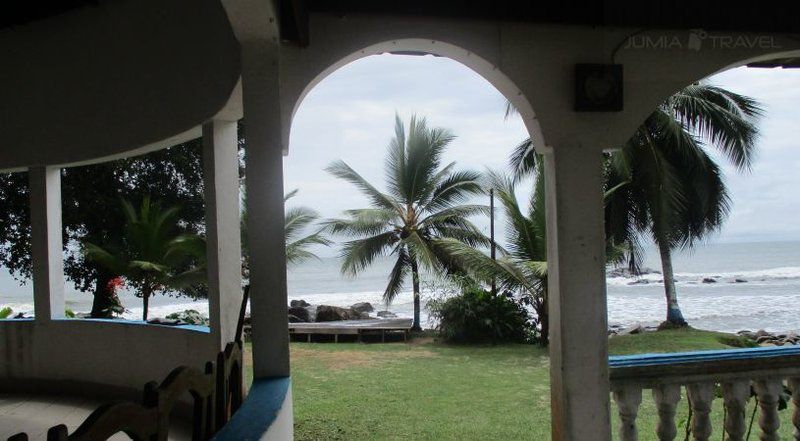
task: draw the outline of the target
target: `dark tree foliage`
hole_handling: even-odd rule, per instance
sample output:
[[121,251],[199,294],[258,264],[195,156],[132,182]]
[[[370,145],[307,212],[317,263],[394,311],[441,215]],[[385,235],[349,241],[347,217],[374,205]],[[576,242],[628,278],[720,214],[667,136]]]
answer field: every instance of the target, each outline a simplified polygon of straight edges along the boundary
[[[125,219],[119,209],[121,197],[137,202],[147,195],[167,206],[180,206],[180,225],[188,232],[203,233],[204,227],[202,140],[196,139],[170,148],[139,156],[86,166],[67,168],[62,171],[63,231],[65,258],[64,264],[66,276],[80,292],[93,290],[94,300],[92,316],[107,316],[118,306],[111,281],[118,276],[85,259],[79,244],[85,241],[98,244],[112,244],[123,236]],[[0,265],[6,267],[17,280],[25,281],[30,278],[31,270],[30,248],[30,227],[27,173],[1,173],[0,179]]]
[[30,223],[28,175],[25,171],[16,173],[0,173],[0,265],[7,267],[13,276],[18,280],[25,281],[30,278],[31,269],[30,240]]

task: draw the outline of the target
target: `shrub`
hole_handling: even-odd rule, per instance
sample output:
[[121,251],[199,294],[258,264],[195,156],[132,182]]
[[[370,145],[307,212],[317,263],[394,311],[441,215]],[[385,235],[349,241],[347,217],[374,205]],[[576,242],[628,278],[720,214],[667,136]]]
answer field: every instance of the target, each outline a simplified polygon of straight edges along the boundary
[[532,321],[525,307],[511,295],[506,293],[495,295],[477,286],[466,286],[457,296],[438,300],[430,300],[427,307],[432,317],[438,321],[437,329],[444,340],[456,343],[517,343],[530,342],[533,336]]
[[5,319],[9,318],[12,314],[13,312],[12,308],[8,307],[7,307],[0,309],[0,319]]

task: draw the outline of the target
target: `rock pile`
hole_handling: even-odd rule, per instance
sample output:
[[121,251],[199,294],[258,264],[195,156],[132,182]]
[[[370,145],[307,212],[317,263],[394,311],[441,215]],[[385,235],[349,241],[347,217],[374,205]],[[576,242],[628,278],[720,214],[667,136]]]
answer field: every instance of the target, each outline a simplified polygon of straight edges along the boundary
[[[288,310],[288,322],[293,323],[325,322],[345,320],[360,320],[372,318],[369,314],[375,310],[372,304],[365,302],[359,302],[347,308],[328,305],[312,305],[303,300],[291,300]],[[378,311],[376,316],[382,318],[392,318],[397,316],[388,311]]]
[[747,330],[739,331],[737,334],[747,338],[763,346],[767,346],[772,345],[777,346],[781,346],[789,344],[793,345],[800,344],[800,336],[796,332],[778,333],[771,333],[762,329],[754,332]]

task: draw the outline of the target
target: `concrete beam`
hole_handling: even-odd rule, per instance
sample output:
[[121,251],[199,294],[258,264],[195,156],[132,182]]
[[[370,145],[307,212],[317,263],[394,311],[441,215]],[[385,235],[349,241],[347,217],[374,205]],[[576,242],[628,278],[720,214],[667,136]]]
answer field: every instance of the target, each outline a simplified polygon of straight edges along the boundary
[[242,42],[244,119],[246,130],[246,177],[248,222],[247,227],[250,258],[250,282],[254,377],[259,378],[289,375],[289,356],[287,316],[287,297],[283,189],[283,161],[281,141],[281,122],[279,93],[278,48],[275,42]]
[[31,233],[31,247],[32,251],[34,303],[36,322],[47,323],[53,318],[63,318],[65,313],[63,260],[62,251],[62,225],[61,182],[60,167],[34,167],[29,170]]
[[209,312],[213,337],[218,350],[222,350],[227,343],[234,340],[242,294],[241,277],[241,249],[237,123],[233,121],[222,121],[214,120],[203,125],[203,152],[206,222],[208,283],[209,291]]
[[595,146],[574,145],[560,145],[545,154],[548,256],[548,288],[549,292],[552,440],[610,440],[609,392],[607,332],[607,312],[605,282],[605,237],[603,223],[602,152]]

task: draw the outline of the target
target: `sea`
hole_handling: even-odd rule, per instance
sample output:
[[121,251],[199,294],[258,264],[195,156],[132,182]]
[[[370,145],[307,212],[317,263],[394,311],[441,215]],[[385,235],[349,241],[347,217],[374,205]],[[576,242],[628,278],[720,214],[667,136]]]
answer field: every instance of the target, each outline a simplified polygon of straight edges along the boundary
[[[676,252],[674,258],[675,277],[680,306],[687,321],[696,328],[731,332],[742,330],[800,331],[800,242],[791,242],[717,243],[700,245],[691,250]],[[340,261],[335,257],[326,257],[291,267],[288,272],[288,300],[302,299],[312,304],[348,306],[358,302],[370,302],[379,310],[389,310],[402,317],[412,317],[413,307],[410,285],[389,306],[383,302],[382,295],[392,263],[389,259],[379,260],[356,277],[343,276],[339,271]],[[608,324],[626,327],[636,324],[656,325],[665,318],[665,303],[661,272],[651,272],[640,277],[607,277]],[[0,267],[0,308],[11,307],[15,313],[33,314],[31,283],[21,284]],[[194,300],[183,297],[157,296],[151,300],[150,317],[162,317],[172,312],[194,309],[207,314],[208,306],[207,300]],[[446,282],[428,274],[422,276],[423,305],[431,298],[442,299],[455,292]],[[93,298],[90,293],[79,292],[67,281],[65,297],[67,308],[75,312],[89,312]],[[124,318],[137,319],[142,315],[141,300],[124,289],[120,297],[126,309]],[[646,254],[643,267],[653,271],[660,271],[660,263],[654,248]],[[423,326],[436,326],[423,307],[422,318]]]

